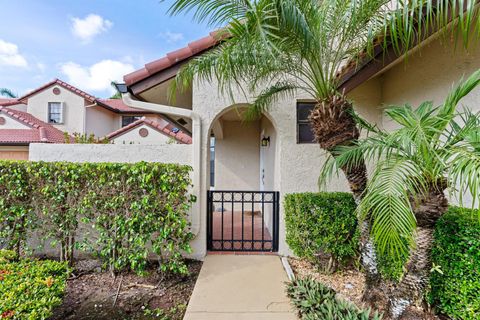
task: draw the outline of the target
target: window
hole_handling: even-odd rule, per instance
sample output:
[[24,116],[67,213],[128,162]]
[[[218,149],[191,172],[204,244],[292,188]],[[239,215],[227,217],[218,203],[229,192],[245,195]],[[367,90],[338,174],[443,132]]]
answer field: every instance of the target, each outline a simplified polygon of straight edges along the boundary
[[63,104],[59,102],[52,102],[48,103],[48,123],[56,124],[60,124],[63,123]]
[[122,127],[124,127],[142,118],[140,117],[142,116],[123,116],[122,119]]
[[297,102],[297,143],[301,144],[306,143],[314,143],[314,135],[311,129],[310,123],[308,119],[311,112],[315,106],[315,102]]

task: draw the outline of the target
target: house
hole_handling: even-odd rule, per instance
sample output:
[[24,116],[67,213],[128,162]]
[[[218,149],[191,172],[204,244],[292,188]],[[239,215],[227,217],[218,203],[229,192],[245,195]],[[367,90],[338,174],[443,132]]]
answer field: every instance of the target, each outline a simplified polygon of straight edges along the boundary
[[[59,79],[55,79],[17,99],[1,99],[0,104],[5,110],[5,117],[9,113],[15,113],[14,120],[10,120],[4,124],[0,124],[0,136],[7,138],[1,142],[3,146],[0,150],[0,159],[28,159],[28,147],[30,143],[44,142],[53,143],[65,143],[64,132],[68,134],[93,135],[98,138],[111,137],[114,143],[127,143],[148,144],[152,141],[158,142],[162,138],[165,142],[171,139],[180,143],[188,143],[184,136],[188,136],[188,131],[178,124],[167,118],[156,113],[129,107],[119,99],[103,99],[97,98]],[[13,121],[20,122],[20,118],[27,118],[36,124],[49,130],[54,129],[62,134],[62,139],[48,139],[44,141],[36,137],[31,128],[32,133],[26,134],[22,131],[11,131],[25,129],[13,128]],[[140,119],[149,129],[138,128],[143,133],[151,129],[152,135],[134,134],[130,125],[134,123],[136,128],[139,124]],[[18,134],[17,140],[13,137],[14,133]],[[176,139],[180,135],[183,139]],[[31,140],[26,139],[31,136]]]
[[16,160],[28,160],[29,150],[29,144],[37,142],[40,143],[62,143],[66,140],[63,132],[51,125],[46,123],[23,111],[3,106],[0,106],[0,159]]
[[[233,99],[221,95],[215,82],[197,81],[186,92],[177,92],[176,102],[171,104],[167,98],[168,88],[179,69],[192,58],[213,48],[218,42],[217,36],[213,33],[165,56],[124,77],[125,85],[123,99],[126,104],[132,107],[161,112],[176,120],[181,120],[186,123],[185,127],[192,132],[192,147],[194,175],[194,193],[199,197],[191,214],[192,228],[195,238],[192,243],[196,257],[202,258],[208,250],[246,251],[277,251],[281,254],[290,254],[285,239],[282,196],[288,193],[318,190],[317,181],[318,174],[324,160],[324,152],[313,142],[307,118],[314,104],[305,93],[298,92],[296,96],[278,101],[276,106],[255,122],[243,122],[242,115],[248,102],[242,93],[236,92]],[[357,112],[369,121],[387,129],[392,127],[381,113],[384,107],[393,104],[409,103],[416,105],[425,100],[441,103],[453,84],[480,67],[480,50],[478,42],[472,44],[467,52],[463,50],[461,44],[441,44],[445,39],[435,34],[420,43],[410,51],[408,60],[394,54],[390,49],[385,57],[366,58],[341,72],[341,87],[353,102]],[[348,191],[345,178],[341,176],[328,185],[329,191]],[[462,102],[479,111],[480,92],[478,89]]]

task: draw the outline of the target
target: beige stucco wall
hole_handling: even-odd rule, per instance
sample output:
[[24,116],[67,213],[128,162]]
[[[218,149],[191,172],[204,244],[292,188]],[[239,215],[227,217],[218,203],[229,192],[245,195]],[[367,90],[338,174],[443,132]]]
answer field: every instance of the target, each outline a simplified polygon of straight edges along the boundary
[[22,103],[18,103],[20,104],[10,105],[9,104],[8,108],[17,110],[25,112],[27,111],[27,105]]
[[86,129],[85,131],[87,135],[93,134],[97,137],[102,137],[120,128],[121,120],[121,116],[106,109],[102,107],[97,106],[94,106],[86,108],[86,124],[85,122]]
[[[474,41],[466,51],[460,42],[456,45],[443,38],[429,40],[409,55],[407,60],[401,59],[385,71],[377,75],[350,93],[349,97],[363,107],[369,105],[378,110],[394,105],[410,104],[414,107],[425,101],[433,101],[435,105],[441,104],[454,85],[458,83],[462,78],[466,78],[472,73],[480,68],[480,41]],[[477,87],[460,102],[460,108],[467,106],[476,112],[480,111],[480,87]],[[397,126],[382,114],[380,122],[383,128],[387,130],[393,130]],[[467,206],[471,205],[471,195],[464,195],[463,205]],[[459,200],[451,196],[449,200],[453,203],[459,204]]]
[[[155,145],[159,145],[171,143],[175,144],[176,140],[154,129],[147,125],[142,125],[132,129],[119,136],[111,140],[115,144],[126,144],[124,145],[132,144]],[[145,137],[140,136],[139,132],[142,128],[148,130],[148,135]]]
[[[295,97],[278,101],[267,115],[276,131],[275,140],[275,146],[272,150],[275,154],[275,164],[271,173],[274,191],[279,191],[281,195],[279,248],[279,254],[291,254],[285,242],[285,231],[283,213],[283,196],[289,193],[298,192],[313,192],[318,191],[318,176],[324,160],[324,153],[317,144],[296,144],[296,104],[297,100],[309,99],[308,95],[300,93]],[[239,93],[235,94],[233,102],[229,97],[220,95],[215,81],[196,83],[193,88],[192,99],[193,110],[199,114],[202,120],[202,196],[208,189],[209,145],[208,141],[212,124],[225,110],[235,104],[242,104],[250,100]],[[358,101],[358,112],[367,119],[373,121],[378,121],[380,117],[378,108],[372,108],[371,104],[378,105],[378,95],[373,86],[361,88],[352,93],[352,98]],[[192,243],[194,250],[193,257],[202,258],[206,253],[206,197],[200,197],[200,205],[201,229],[198,235]],[[328,191],[347,191],[348,187],[345,179],[341,174],[338,179],[334,179],[328,186]],[[238,157],[239,153],[231,153],[231,159]],[[373,90],[377,94],[374,99],[369,95]]]
[[0,112],[0,117],[3,117],[5,120],[5,124],[1,125],[0,126],[0,130],[3,129],[23,129],[28,130],[32,128],[19,121],[14,119],[8,115],[2,112],[1,114]]
[[105,144],[40,144],[36,143],[30,145],[30,151],[29,160],[34,161],[53,161],[84,162],[108,162],[133,163],[143,161],[150,162],[175,163],[191,165],[192,157],[192,146],[184,144],[148,145],[127,145]]
[[242,190],[255,191],[259,190],[259,175],[260,169],[259,165],[260,149],[260,126],[259,121],[250,122],[232,121],[223,121],[223,139],[217,139],[215,149],[215,189],[220,190]]
[[[474,41],[468,51],[463,49],[460,43],[455,51],[453,43],[442,43],[441,38],[426,45],[409,57],[407,61],[402,61],[379,77],[382,84],[382,102],[385,106],[409,103],[413,106],[418,106],[422,101],[431,100],[437,105],[442,103],[452,87],[461,80],[480,68],[480,41]],[[466,105],[476,111],[480,111],[480,88],[477,88],[461,101],[461,105]],[[391,124],[385,118],[383,123],[386,129],[391,128]]]
[[[85,133],[85,107],[88,103],[80,96],[58,85],[54,85],[28,98],[27,112],[31,114],[39,119],[48,123],[48,102],[62,102],[65,104],[64,115],[64,124],[53,124],[57,129],[71,133]],[[56,86],[62,92],[58,95],[54,95],[53,90]]]

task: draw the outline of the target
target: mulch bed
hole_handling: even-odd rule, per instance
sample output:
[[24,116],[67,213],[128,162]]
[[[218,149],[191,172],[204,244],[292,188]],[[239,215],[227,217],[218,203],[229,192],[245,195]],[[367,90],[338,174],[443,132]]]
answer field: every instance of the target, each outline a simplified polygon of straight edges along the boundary
[[108,272],[99,272],[99,266],[91,262],[80,263],[80,267],[68,282],[66,293],[62,305],[55,310],[52,320],[95,319],[101,320],[106,319],[112,320],[129,319],[169,319],[173,320],[182,319],[199,273],[202,263],[198,261],[187,261],[190,274],[186,276],[163,275],[156,272],[155,268],[149,268],[147,276],[139,276],[134,273],[123,273],[114,277]]
[[[301,259],[289,258],[289,262],[296,277],[303,278],[310,277],[335,290],[340,298],[347,300],[355,304],[361,308],[365,307],[361,300],[365,284],[364,274],[357,270],[352,266],[340,271],[330,274],[321,272],[319,268],[310,262]],[[400,320],[433,320],[444,319],[417,308],[411,307]],[[388,320],[385,316],[383,319]]]

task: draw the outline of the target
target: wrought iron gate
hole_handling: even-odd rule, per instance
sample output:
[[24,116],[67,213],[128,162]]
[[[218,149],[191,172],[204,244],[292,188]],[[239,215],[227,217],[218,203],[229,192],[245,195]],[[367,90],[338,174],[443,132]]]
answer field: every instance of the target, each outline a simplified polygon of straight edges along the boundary
[[278,251],[279,209],[279,192],[269,191],[208,191],[207,226],[207,248],[211,251],[259,251],[274,252]]

